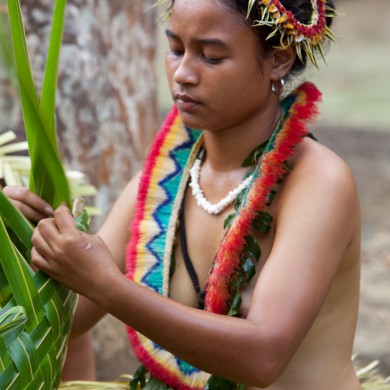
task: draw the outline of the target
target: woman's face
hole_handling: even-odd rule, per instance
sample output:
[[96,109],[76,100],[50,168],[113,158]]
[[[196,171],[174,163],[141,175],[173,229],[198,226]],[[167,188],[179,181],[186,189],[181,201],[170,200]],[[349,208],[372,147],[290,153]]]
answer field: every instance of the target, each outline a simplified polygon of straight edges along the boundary
[[240,124],[261,112],[268,103],[275,102],[271,92],[272,57],[260,58],[260,47],[254,31],[231,10],[216,0],[175,0],[170,20],[166,32],[169,43],[169,50],[166,56],[167,75],[172,96],[185,125],[194,128],[216,131],[226,129]]

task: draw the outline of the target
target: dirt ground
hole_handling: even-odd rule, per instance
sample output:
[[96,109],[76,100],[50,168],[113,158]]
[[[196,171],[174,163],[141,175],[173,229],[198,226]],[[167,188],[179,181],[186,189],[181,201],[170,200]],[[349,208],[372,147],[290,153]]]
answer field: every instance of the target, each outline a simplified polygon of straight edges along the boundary
[[355,176],[360,196],[362,213],[362,259],[361,300],[358,326],[355,343],[355,351],[362,362],[366,362],[379,359],[381,363],[380,369],[385,374],[390,376],[390,232],[390,132],[341,131],[337,129],[319,129],[317,133],[320,140],[344,158],[350,166]]

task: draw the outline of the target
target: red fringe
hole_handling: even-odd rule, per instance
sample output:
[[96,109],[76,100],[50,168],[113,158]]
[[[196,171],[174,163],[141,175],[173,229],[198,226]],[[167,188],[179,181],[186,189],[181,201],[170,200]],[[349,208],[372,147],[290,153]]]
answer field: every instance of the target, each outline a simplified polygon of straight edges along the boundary
[[130,226],[130,230],[132,238],[128,244],[126,257],[127,261],[126,268],[127,266],[127,276],[131,279],[133,279],[135,270],[137,255],[137,248],[140,238],[140,224],[143,219],[147,195],[153,170],[156,164],[157,157],[159,156],[161,148],[178,114],[176,107],[173,107],[162,126],[160,131],[156,136],[156,138],[152,148],[144,165],[142,176],[139,186],[137,198],[137,206],[135,215]]
[[130,328],[127,328],[130,341],[133,347],[133,350],[137,357],[144,365],[149,372],[154,376],[163,382],[168,384],[172,387],[176,389],[183,390],[202,390],[204,387],[193,387],[185,384],[175,375],[171,372],[164,366],[164,362],[159,363],[154,356],[150,355],[140,343],[138,335],[136,331]]

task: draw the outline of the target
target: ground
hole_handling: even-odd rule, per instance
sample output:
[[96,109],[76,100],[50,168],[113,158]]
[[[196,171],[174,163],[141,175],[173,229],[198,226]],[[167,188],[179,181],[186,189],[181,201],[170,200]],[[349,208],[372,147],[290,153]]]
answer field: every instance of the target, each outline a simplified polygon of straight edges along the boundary
[[377,359],[381,361],[380,369],[386,375],[390,375],[390,232],[390,153],[390,133],[359,131],[342,131],[329,129],[319,129],[317,134],[321,141],[330,147],[345,159],[352,169],[357,182],[361,202],[362,216],[362,258],[361,299],[358,326],[355,343],[355,352],[364,363]]

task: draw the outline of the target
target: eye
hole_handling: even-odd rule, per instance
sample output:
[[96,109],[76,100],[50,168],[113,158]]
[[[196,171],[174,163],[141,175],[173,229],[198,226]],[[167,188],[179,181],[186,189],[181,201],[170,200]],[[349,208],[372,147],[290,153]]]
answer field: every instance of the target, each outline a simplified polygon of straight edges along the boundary
[[205,62],[211,65],[216,65],[220,63],[223,59],[224,58],[216,58],[207,56],[203,54],[202,57]]
[[184,53],[184,51],[182,50],[173,49],[169,49],[168,54],[170,54],[176,57],[179,57],[183,55]]

